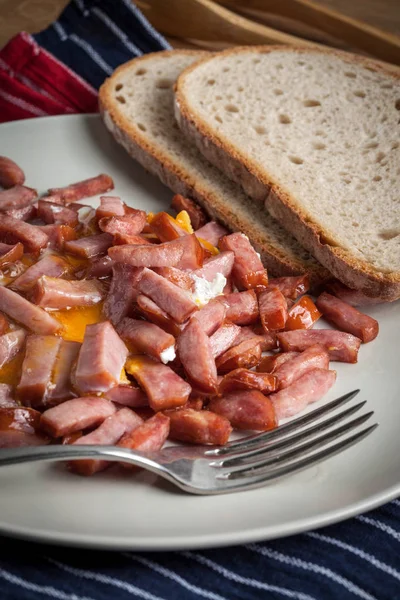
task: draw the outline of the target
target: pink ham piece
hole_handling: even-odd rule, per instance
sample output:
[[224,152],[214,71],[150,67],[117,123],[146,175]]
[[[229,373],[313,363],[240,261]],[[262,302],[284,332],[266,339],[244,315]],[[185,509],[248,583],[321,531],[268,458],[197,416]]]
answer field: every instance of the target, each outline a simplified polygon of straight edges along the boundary
[[238,344],[243,341],[256,338],[261,348],[262,352],[268,351],[276,348],[276,337],[274,333],[270,332],[266,332],[260,327],[256,325],[255,327],[245,326],[241,326],[239,336],[236,338],[235,343]]
[[19,242],[13,245],[2,243],[0,241],[0,267],[8,265],[17,261],[22,257],[24,250],[23,245]]
[[[78,438],[73,444],[78,445],[116,445],[123,435],[132,432],[143,423],[143,419],[129,408],[123,408],[105,419],[98,428],[88,434]],[[86,476],[90,476],[97,472],[103,470],[112,464],[110,461],[85,459],[86,460],[72,461],[68,463],[70,469],[76,473]]]
[[301,353],[298,352],[283,352],[283,353],[271,355],[272,356],[264,356],[258,366],[256,370],[263,373],[274,373],[282,365],[296,357]]
[[273,375],[266,373],[260,373],[246,369],[238,368],[225,375],[219,385],[219,394],[223,395],[227,393],[241,389],[254,389],[258,390],[264,394],[268,394],[275,391],[277,388],[277,378]]
[[[127,448],[146,453],[159,451],[163,446],[169,434],[169,429],[170,419],[162,413],[158,413],[146,421],[130,433],[124,435],[117,445],[120,447]],[[128,467],[129,465],[122,463],[123,467]]]
[[89,197],[108,192],[114,188],[114,182],[110,176],[103,174],[98,175],[98,176],[77,182],[68,186],[60,188],[52,188],[48,190],[48,195],[52,196],[53,195],[59,198],[66,204],[79,201],[83,198]]
[[309,404],[320,400],[334,384],[336,379],[336,371],[317,368],[308,372],[298,379],[288,387],[269,396],[275,410],[278,421],[292,416],[302,411]]
[[206,224],[207,220],[206,214],[201,207],[192,200],[183,196],[179,194],[175,194],[173,198],[171,203],[171,207],[178,213],[185,210],[188,214],[190,219],[191,225],[194,230],[197,230]]
[[45,335],[56,334],[62,327],[58,321],[52,317],[41,308],[33,304],[16,293],[4,287],[0,287],[0,311],[17,321],[35,333]]
[[26,334],[23,329],[16,329],[4,334],[0,336],[0,368],[4,366],[8,362],[14,358],[22,348],[25,340]]
[[259,257],[247,237],[241,233],[235,233],[222,237],[219,241],[219,249],[225,251],[229,250],[234,252],[235,258],[232,273],[235,284],[239,290],[243,290],[268,285],[268,278],[267,273]]
[[193,274],[208,281],[213,281],[218,274],[221,274],[227,278],[231,275],[234,262],[234,253],[230,251],[221,252],[205,261],[202,267],[194,271]]
[[259,317],[259,310],[257,297],[253,289],[248,291],[232,293],[225,296],[220,296],[219,301],[225,305],[227,309],[226,315],[226,319],[238,325],[248,325],[257,321]]
[[113,263],[112,259],[107,255],[91,261],[90,265],[85,271],[77,273],[76,276],[83,277],[87,279],[103,279],[108,277],[112,275]]
[[0,408],[10,408],[19,407],[18,403],[12,396],[13,389],[11,385],[0,383]]
[[258,298],[261,321],[263,327],[266,332],[280,330],[284,328],[288,316],[287,303],[283,294],[277,289],[273,289],[273,290],[261,293]]
[[136,299],[137,307],[137,311],[149,321],[157,325],[175,337],[179,335],[183,327],[179,325],[163,310],[152,300],[141,293]]
[[12,160],[4,156],[0,156],[0,186],[6,189],[11,188],[18,185],[22,185],[25,181],[25,175],[22,169]]
[[145,268],[142,275],[137,284],[137,289],[142,293],[149,297],[162,309],[178,323],[182,323],[188,319],[198,308],[194,302],[186,292],[159,275],[147,268]]
[[216,365],[219,373],[225,373],[237,368],[245,368],[250,369],[255,366],[260,362],[262,353],[260,344],[257,338],[252,338],[236,344],[216,358]]
[[136,210],[126,215],[120,216],[104,217],[100,219],[98,224],[100,229],[104,232],[114,235],[118,234],[126,236],[134,236],[140,234],[146,224],[146,215],[145,211],[140,210]]
[[226,323],[220,327],[215,333],[211,335],[210,340],[211,350],[213,355],[215,359],[221,355],[234,345],[236,340],[240,333],[240,327],[234,324],[230,323]]
[[194,283],[190,273],[186,271],[183,271],[174,267],[157,267],[152,269],[158,274],[164,277],[169,281],[179,287],[183,289],[188,291],[192,291],[194,287]]
[[33,409],[22,407],[6,407],[0,409],[0,448],[14,448],[18,447],[43,445],[48,444],[50,440],[39,432],[38,428],[40,421],[40,413]]
[[352,363],[356,363],[358,358],[358,353],[361,343],[360,339],[350,334],[327,329],[317,329],[313,330],[296,330],[285,332],[277,333],[278,342],[283,351],[293,351],[302,352],[312,345],[319,344],[323,346],[328,350],[330,361],[335,361]]
[[32,204],[36,200],[37,196],[37,191],[31,188],[20,185],[17,185],[13,187],[2,191],[0,191],[0,211],[14,210],[24,208]]
[[289,386],[303,375],[316,368],[329,369],[329,354],[325,347],[317,344],[308,348],[302,353],[282,364],[275,370],[274,374],[278,380],[278,389],[283,389]]
[[10,216],[0,215],[0,241],[10,244],[14,244],[21,242],[27,252],[32,252],[37,253],[48,244],[48,236],[37,226],[26,223]]
[[219,398],[212,398],[208,407],[211,411],[228,419],[234,428],[242,430],[248,430],[265,431],[273,429],[277,426],[277,420],[273,404],[270,399],[257,390],[241,390],[236,392],[231,393]]
[[23,405],[36,408],[46,406],[49,391],[52,387],[52,374],[53,370],[61,344],[61,338],[53,336],[37,335],[32,335],[27,338],[25,355],[21,371],[21,377],[17,389],[17,394]]
[[362,306],[375,305],[383,302],[379,297],[377,298],[370,297],[364,294],[363,292],[349,288],[344,285],[338,281],[332,281],[326,285],[327,290],[335,296],[339,298],[343,301],[352,306]]
[[75,432],[100,425],[106,418],[114,414],[116,411],[114,404],[107,399],[95,396],[86,396],[84,397],[71,399],[47,410],[41,415],[40,422],[40,428],[53,437],[62,437]]
[[6,317],[0,313],[0,335],[2,335],[6,333],[8,331],[9,327],[9,323]]
[[69,208],[53,202],[42,199],[40,199],[38,203],[38,216],[45,224],[65,224],[74,227],[79,224],[77,212]]
[[114,261],[128,264],[138,267],[176,267],[180,269],[188,269],[192,270],[200,268],[203,264],[204,253],[202,248],[195,235],[194,234],[181,237],[168,242],[157,244],[133,245],[128,245],[114,246],[108,250],[108,254]]
[[212,300],[192,316],[199,322],[206,335],[210,336],[216,332],[223,324],[226,316],[226,306],[221,302]]
[[128,350],[109,321],[104,322],[88,325],[86,327],[84,339],[79,353],[75,376],[76,386],[80,393],[84,394],[96,392],[105,392],[119,384],[121,372],[128,354]]
[[218,223],[214,221],[210,221],[196,231],[195,234],[197,237],[208,242],[217,248],[219,241],[221,237],[225,236],[229,233],[228,230]]
[[178,338],[177,343],[178,355],[188,378],[192,385],[197,389],[203,392],[212,394],[216,393],[218,384],[217,377],[217,371],[209,339],[198,319],[192,318],[187,326]]
[[129,345],[133,346],[135,353],[143,353],[163,362],[168,362],[163,357],[163,353],[170,348],[175,346],[175,338],[156,325],[142,320],[128,318],[124,318],[119,324],[117,331],[121,338]]
[[117,404],[127,406],[132,408],[143,407],[148,406],[148,401],[147,397],[141,389],[130,385],[119,385],[113,388],[112,388],[105,393],[104,397]]
[[150,407],[155,411],[165,410],[182,406],[186,403],[191,392],[191,386],[179,376],[169,367],[158,362],[148,357],[139,356],[128,359],[125,367],[127,372],[134,377],[145,392],[148,397]]
[[278,278],[269,279],[269,283],[266,291],[271,291],[276,288],[287,298],[295,300],[300,296],[304,294],[308,291],[310,287],[310,282],[309,277],[306,273],[305,275],[284,277]]
[[73,240],[65,242],[64,247],[65,251],[76,256],[86,258],[94,258],[107,252],[113,242],[113,239],[111,235],[107,233],[102,233],[81,238],[77,240]]
[[142,274],[143,269],[134,267],[120,263],[115,263],[112,268],[112,277],[111,284],[103,308],[103,312],[107,319],[115,326],[125,317],[127,316],[134,302],[139,294],[137,288],[137,284]]
[[54,277],[50,277],[43,275],[39,279],[34,287],[31,291],[30,298],[37,305],[47,309],[55,309],[59,310],[82,306],[91,306],[98,303],[103,299],[105,292],[101,282],[93,280],[65,280]]
[[51,376],[52,384],[48,389],[47,400],[47,404],[55,405],[67,399],[69,399],[75,395],[72,390],[71,377],[71,373],[78,356],[81,344],[77,342],[61,340],[61,342],[55,363],[54,363]]
[[188,408],[183,408],[173,411],[168,411],[168,416],[170,419],[170,432],[169,437],[174,440],[187,443],[199,444],[224,445],[228,442],[232,429],[230,422],[224,417],[209,411],[201,411]]
[[59,278],[71,271],[70,265],[61,257],[54,255],[48,254],[28,268],[23,274],[18,277],[12,282],[11,287],[19,291],[23,291],[24,292],[30,290],[36,283],[39,278],[44,275],[55,278]]
[[369,342],[377,337],[379,330],[379,325],[377,321],[371,317],[364,314],[352,306],[340,299],[324,291],[318,298],[316,302],[316,306],[322,313],[325,318],[336,327],[341,330],[354,335],[359,338],[365,343]]
[[100,196],[100,206],[96,210],[96,218],[98,221],[104,217],[121,216],[125,215],[125,206],[120,197],[112,196]]

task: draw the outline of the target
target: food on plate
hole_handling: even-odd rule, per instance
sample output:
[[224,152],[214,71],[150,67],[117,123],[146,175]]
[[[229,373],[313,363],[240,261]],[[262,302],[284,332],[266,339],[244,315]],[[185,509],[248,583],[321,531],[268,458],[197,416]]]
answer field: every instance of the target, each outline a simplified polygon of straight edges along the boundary
[[11,188],[15,186],[22,185],[25,181],[25,175],[23,171],[20,166],[15,163],[12,159],[0,155],[0,186],[6,189]]
[[[187,67],[207,56],[206,52],[178,50],[150,54],[133,60],[120,67],[105,82],[99,92],[100,110],[106,127],[131,156],[157,177],[174,192],[188,197],[200,205],[211,219],[221,224],[217,230],[214,225],[207,224],[198,229],[196,219],[192,224],[197,236],[216,246],[219,237],[224,235],[221,225],[234,232],[243,232],[249,236],[252,245],[261,256],[262,262],[273,276],[309,274],[313,282],[325,280],[330,275],[280,224],[227,177],[205,160],[192,141],[187,141],[178,129],[173,113],[174,84],[180,73]],[[235,114],[228,111],[221,118],[231,119]],[[181,211],[184,205],[180,203],[177,207]],[[263,135],[255,133],[261,140]],[[258,83],[253,88],[258,89]]]
[[[210,54],[190,66],[178,77],[175,88],[175,116],[188,144],[194,144],[210,162],[243,188],[253,200],[255,210],[264,208],[339,280],[371,297],[392,301],[400,298],[400,267],[399,240],[400,206],[398,202],[398,167],[400,160],[398,133],[400,79],[392,66],[360,56],[324,48],[300,48],[289,46],[247,46]],[[108,111],[110,129],[129,134],[123,114],[128,112],[137,120],[136,111],[137,101],[127,102],[117,111],[103,94],[104,111]],[[125,84],[126,90],[136,85],[135,71],[125,66],[118,70],[111,80]],[[126,75],[133,72],[129,84]]]
[[[56,443],[81,445],[113,445],[145,452],[160,450],[167,439],[175,442],[210,445],[226,445],[233,429],[263,431],[273,429],[283,420],[323,397],[335,381],[336,373],[328,368],[331,360],[356,362],[361,339],[345,331],[312,328],[320,314],[308,292],[313,294],[308,275],[271,279],[247,237],[240,233],[231,233],[218,223],[209,220],[192,199],[174,197],[175,217],[164,211],[152,215],[129,207],[118,196],[102,196],[97,209],[70,201],[67,208],[79,216],[67,224],[55,222],[46,225],[47,213],[39,210],[33,222],[10,220],[0,234],[5,256],[14,253],[11,262],[5,261],[0,267],[0,447]],[[365,342],[371,334],[375,320],[323,291],[316,302],[324,315],[341,329],[349,329],[348,321]],[[67,463],[70,470],[81,475],[92,475],[113,465],[111,461],[89,459]],[[86,183],[69,185],[68,192],[51,190],[60,203],[82,196]],[[54,244],[51,235],[41,236],[43,227],[69,227],[72,233],[61,243]],[[24,226],[16,246],[8,245],[10,232],[15,230],[14,221]],[[104,176],[90,179],[103,191]],[[296,306],[303,306],[301,319],[294,314]],[[114,225],[119,222],[130,226],[128,231]],[[190,215],[199,227],[195,232]]]
[[378,334],[379,330],[379,326],[377,321],[371,317],[362,313],[342,300],[324,291],[317,299],[316,303],[318,308],[327,320],[335,326],[342,330],[352,334],[361,339],[364,343],[372,341]]

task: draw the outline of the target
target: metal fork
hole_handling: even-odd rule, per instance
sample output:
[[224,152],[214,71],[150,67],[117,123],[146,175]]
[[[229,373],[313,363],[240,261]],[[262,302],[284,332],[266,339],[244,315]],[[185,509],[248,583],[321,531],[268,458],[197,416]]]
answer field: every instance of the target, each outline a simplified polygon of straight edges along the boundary
[[144,454],[128,449],[111,446],[91,446],[67,445],[6,449],[0,450],[0,466],[39,461],[59,461],[85,459],[104,459],[132,464],[154,472],[187,492],[202,495],[211,495],[229,493],[257,488],[312,466],[350,447],[371,433],[379,425],[373,424],[360,430],[360,426],[372,417],[374,412],[368,412],[351,420],[347,419],[366,405],[366,401],[346,408],[327,418],[328,414],[342,408],[361,391],[355,390],[303,416],[295,419],[271,431],[253,435],[229,443],[223,447],[191,446],[170,446],[158,452]]

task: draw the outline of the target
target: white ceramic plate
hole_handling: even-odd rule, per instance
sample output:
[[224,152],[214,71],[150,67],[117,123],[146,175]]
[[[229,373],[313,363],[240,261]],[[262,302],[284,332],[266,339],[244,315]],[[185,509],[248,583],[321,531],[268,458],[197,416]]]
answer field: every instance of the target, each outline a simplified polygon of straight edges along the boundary
[[[114,549],[160,550],[220,546],[284,536],[339,521],[382,504],[400,494],[400,366],[399,355],[400,325],[400,302],[389,305],[376,307],[367,312],[379,320],[381,332],[375,341],[362,347],[358,365],[335,364],[338,374],[337,382],[327,397],[327,401],[358,387],[363,390],[356,400],[367,399],[369,408],[375,409],[379,427],[361,443],[322,464],[263,489],[218,497],[188,496],[147,472],[136,476],[107,472],[88,479],[69,474],[59,465],[36,465],[8,467],[0,470],[0,533],[55,543]],[[104,172],[114,177],[116,193],[133,206],[152,211],[162,210],[169,205],[172,193],[129,158],[107,133],[98,116],[62,116],[16,122],[0,126],[0,154],[13,158],[25,169],[28,185],[43,191],[50,187],[60,186]]]

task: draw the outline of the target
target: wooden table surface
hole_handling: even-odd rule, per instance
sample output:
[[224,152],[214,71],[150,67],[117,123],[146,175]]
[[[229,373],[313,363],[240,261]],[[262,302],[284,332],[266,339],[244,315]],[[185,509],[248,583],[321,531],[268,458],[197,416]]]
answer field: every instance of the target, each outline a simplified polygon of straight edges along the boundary
[[[0,0],[0,48],[4,45],[13,35],[22,30],[33,33],[41,30],[54,20],[69,0]],[[400,0],[319,0],[322,4],[336,9],[348,15],[395,34],[400,35]]]

